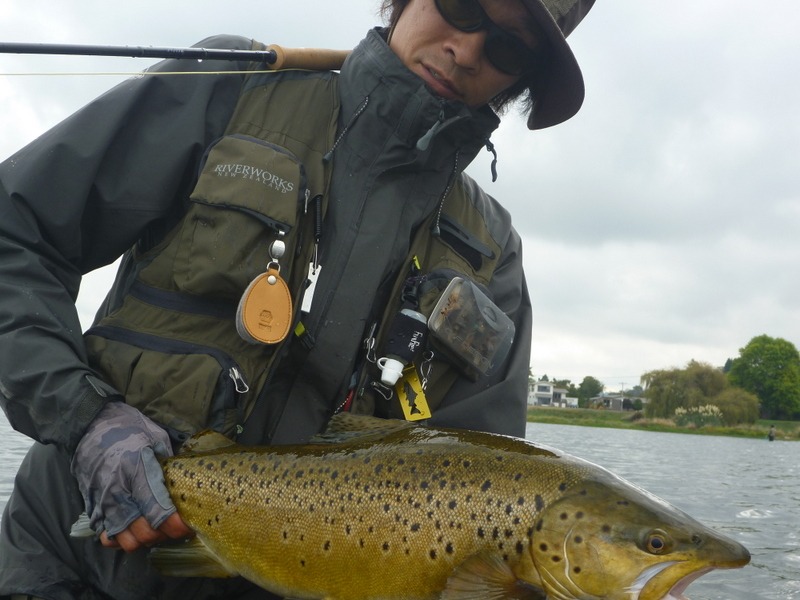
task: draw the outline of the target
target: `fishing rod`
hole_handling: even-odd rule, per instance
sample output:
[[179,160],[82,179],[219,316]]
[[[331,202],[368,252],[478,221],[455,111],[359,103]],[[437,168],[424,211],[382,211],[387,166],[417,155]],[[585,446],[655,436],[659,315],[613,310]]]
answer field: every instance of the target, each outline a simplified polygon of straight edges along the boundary
[[284,48],[278,45],[270,45],[264,51],[252,50],[164,47],[122,46],[98,45],[30,43],[0,42],[0,53],[19,54],[105,56],[209,60],[228,60],[233,61],[246,60],[264,63],[271,69],[288,69],[339,70],[350,51],[310,48]]

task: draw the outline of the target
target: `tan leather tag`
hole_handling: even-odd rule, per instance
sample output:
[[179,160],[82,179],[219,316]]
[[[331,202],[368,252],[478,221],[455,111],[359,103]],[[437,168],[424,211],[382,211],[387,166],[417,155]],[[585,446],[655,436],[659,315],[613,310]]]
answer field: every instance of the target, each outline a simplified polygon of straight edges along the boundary
[[244,340],[253,343],[275,344],[285,339],[289,332],[292,320],[292,302],[287,283],[281,278],[278,269],[270,268],[267,272],[260,275],[254,279],[245,291],[240,301],[236,319],[237,331]]

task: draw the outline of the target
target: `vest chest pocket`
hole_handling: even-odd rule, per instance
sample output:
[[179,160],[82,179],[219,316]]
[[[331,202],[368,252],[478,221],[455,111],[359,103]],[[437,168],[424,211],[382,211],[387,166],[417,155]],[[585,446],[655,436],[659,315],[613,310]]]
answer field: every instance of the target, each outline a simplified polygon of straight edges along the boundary
[[191,196],[191,204],[177,238],[172,242],[177,245],[172,253],[174,283],[180,291],[195,294],[237,299],[253,278],[264,271],[269,261],[269,245],[277,238],[286,244],[286,262],[292,258],[297,240],[298,221],[307,193],[305,169],[296,157],[286,149],[256,138],[240,135],[222,137],[207,152],[197,184]]

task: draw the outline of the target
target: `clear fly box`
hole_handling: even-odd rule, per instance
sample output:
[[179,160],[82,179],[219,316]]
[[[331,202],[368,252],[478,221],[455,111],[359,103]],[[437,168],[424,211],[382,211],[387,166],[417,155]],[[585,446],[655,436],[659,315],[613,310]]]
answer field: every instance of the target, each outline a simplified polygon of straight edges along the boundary
[[471,368],[484,375],[488,374],[504,360],[512,344],[515,331],[514,324],[508,316],[472,282],[460,277],[454,277],[438,301],[428,320],[428,325],[432,337],[443,345],[447,351]]

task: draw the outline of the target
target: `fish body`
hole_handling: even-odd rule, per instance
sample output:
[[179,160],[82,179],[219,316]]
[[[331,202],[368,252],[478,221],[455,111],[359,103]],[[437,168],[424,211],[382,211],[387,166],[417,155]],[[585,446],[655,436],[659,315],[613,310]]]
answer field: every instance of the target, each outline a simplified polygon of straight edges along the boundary
[[346,414],[335,417],[327,434],[314,443],[301,446],[247,447],[232,444],[208,450],[197,449],[162,461],[166,485],[183,519],[197,532],[193,557],[184,562],[189,549],[166,548],[154,551],[153,560],[166,574],[208,576],[240,575],[277,594],[298,599],[361,600],[411,600],[499,598],[548,599],[679,600],[690,581],[714,568],[735,568],[747,564],[750,555],[742,545],[704,526],[674,507],[592,463],[516,438],[469,431],[428,428],[407,423]]

